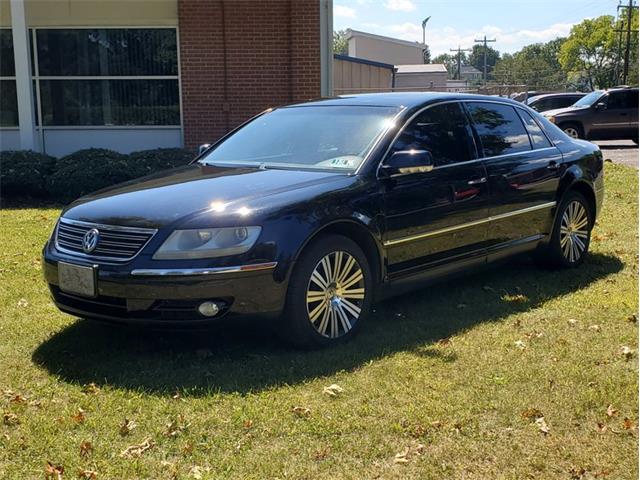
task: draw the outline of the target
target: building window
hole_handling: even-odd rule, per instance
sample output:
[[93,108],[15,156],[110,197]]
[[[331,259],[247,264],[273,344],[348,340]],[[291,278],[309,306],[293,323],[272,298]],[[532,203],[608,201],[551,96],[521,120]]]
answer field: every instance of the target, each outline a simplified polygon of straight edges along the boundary
[[41,120],[44,126],[180,126],[180,106],[176,30],[172,28],[84,29],[35,29],[35,39],[37,59],[35,75],[39,88]]
[[0,127],[18,127],[18,114],[15,69],[12,34],[11,29],[0,29]]

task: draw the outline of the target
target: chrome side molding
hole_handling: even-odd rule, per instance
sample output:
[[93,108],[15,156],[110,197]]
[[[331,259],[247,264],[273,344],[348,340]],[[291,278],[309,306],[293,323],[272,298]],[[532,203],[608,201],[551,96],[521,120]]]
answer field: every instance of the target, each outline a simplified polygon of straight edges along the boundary
[[232,273],[250,272],[274,269],[277,265],[277,261],[264,263],[243,265],[224,267],[198,268],[188,269],[135,269],[130,272],[132,276],[150,277],[157,276],[199,276],[216,275]]

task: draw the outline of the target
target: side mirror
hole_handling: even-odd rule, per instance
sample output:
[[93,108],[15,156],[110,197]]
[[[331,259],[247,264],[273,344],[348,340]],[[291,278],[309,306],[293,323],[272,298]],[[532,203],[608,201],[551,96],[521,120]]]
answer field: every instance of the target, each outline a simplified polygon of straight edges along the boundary
[[395,152],[381,167],[388,176],[395,176],[416,173],[423,173],[430,172],[434,167],[433,155],[429,151],[423,150],[411,150],[404,150]]
[[595,105],[595,109],[598,110],[606,110],[607,108],[607,104],[604,102],[599,102]]
[[205,143],[207,144],[203,144],[198,147],[198,155],[200,155],[206,151],[211,145],[212,144]]

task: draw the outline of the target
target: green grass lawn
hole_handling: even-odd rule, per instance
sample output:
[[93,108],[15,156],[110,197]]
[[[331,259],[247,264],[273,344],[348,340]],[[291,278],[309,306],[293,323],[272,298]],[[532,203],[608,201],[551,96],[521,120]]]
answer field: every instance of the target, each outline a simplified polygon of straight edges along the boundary
[[[573,479],[638,479],[638,324],[638,237],[637,170],[607,163],[607,191],[604,209],[594,233],[590,260],[578,270],[551,272],[538,269],[526,258],[376,305],[374,316],[354,341],[334,349],[307,353],[289,350],[278,343],[265,325],[255,322],[224,324],[199,333],[154,333],[76,320],[53,307],[40,273],[40,251],[58,215],[58,209],[6,209],[0,215],[0,411],[0,479],[44,479],[47,463],[65,468],[62,478],[91,478],[94,470],[98,479],[143,478],[302,478]],[[333,383],[344,389],[333,396],[322,391]]]

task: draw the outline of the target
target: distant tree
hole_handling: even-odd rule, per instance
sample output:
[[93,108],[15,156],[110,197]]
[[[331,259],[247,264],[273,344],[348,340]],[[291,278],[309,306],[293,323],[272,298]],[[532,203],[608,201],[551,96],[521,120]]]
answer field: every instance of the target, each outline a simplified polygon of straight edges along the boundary
[[519,85],[525,85],[532,90],[553,90],[565,88],[567,83],[567,77],[560,64],[558,58],[559,51],[565,39],[559,38],[546,43],[539,43],[526,46],[513,54],[503,54],[496,64],[492,74],[495,81],[502,84]]
[[432,63],[431,62],[431,53],[428,45],[425,45],[423,51],[423,60],[424,64]]
[[[469,55],[468,60],[469,63],[483,73],[484,65],[484,45],[479,44],[475,44],[472,49],[472,51]],[[500,57],[500,52],[490,46],[487,46],[487,67],[488,77],[491,78],[490,74]]]
[[559,54],[559,61],[565,71],[575,79],[584,77],[590,89],[609,87],[616,83],[615,74],[616,47],[615,24],[614,17],[606,15],[592,19],[586,19],[572,27],[569,37],[561,46]]
[[[457,69],[457,54],[453,54],[443,53],[433,58],[431,63],[438,64],[443,64],[446,66],[449,73],[452,77],[454,75]],[[467,57],[465,52],[461,52],[461,64],[467,64]]]
[[340,30],[338,31],[334,31],[333,36],[333,52],[337,54],[341,54],[345,55],[348,54],[348,45],[347,34],[346,30]]

